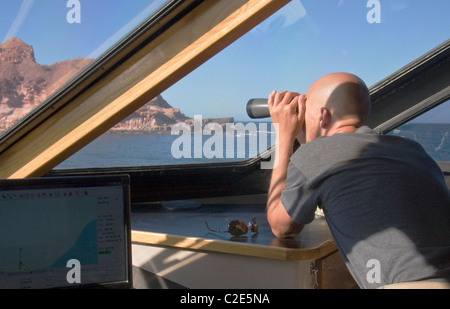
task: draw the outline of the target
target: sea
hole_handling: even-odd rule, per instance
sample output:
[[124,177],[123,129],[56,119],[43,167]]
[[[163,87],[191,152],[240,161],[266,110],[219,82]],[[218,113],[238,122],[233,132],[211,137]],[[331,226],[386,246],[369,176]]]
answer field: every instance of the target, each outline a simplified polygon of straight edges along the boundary
[[[275,142],[274,128],[269,124],[260,123],[253,126],[245,126],[247,130],[221,131],[208,134],[193,133],[188,135],[177,134],[124,133],[107,132],[56,167],[58,169],[96,168],[117,167],[133,167],[206,163],[243,161],[261,154]],[[387,134],[402,136],[419,142],[433,159],[437,161],[450,161],[450,124],[432,124],[411,123],[401,126]]]

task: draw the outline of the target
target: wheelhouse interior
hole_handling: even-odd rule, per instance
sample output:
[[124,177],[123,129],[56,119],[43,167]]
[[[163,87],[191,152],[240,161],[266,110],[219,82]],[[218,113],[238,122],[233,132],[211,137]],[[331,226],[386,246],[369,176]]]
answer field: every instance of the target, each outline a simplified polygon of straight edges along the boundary
[[[123,153],[124,164],[115,165],[115,161],[94,165],[73,163],[79,154],[85,153],[106,134],[125,135],[133,133],[111,133],[111,129],[159,94],[191,118],[196,114],[209,119],[232,117],[234,122],[254,122],[245,115],[245,103],[253,97],[267,97],[272,90],[296,89],[305,92],[312,81],[332,70],[347,70],[361,76],[369,85],[373,106],[369,125],[381,134],[414,134],[403,128],[413,123],[442,123],[441,139],[430,147],[450,187],[450,104],[450,47],[448,18],[443,15],[445,2],[420,4],[404,1],[396,6],[381,1],[381,22],[369,20],[376,8],[365,4],[350,10],[344,1],[331,1],[323,7],[306,0],[244,0],[222,1],[198,0],[169,0],[154,8],[125,34],[99,54],[92,62],[30,112],[0,135],[0,178],[7,179],[110,175],[125,174],[130,176],[131,218],[134,287],[139,288],[229,288],[234,275],[248,271],[247,279],[242,279],[238,288],[354,288],[355,284],[347,272],[323,219],[318,213],[314,224],[296,239],[282,241],[274,238],[265,219],[265,199],[272,170],[262,167],[273,158],[274,150],[270,144],[255,155],[221,159],[188,160],[163,163],[127,161],[128,151]],[[222,232],[227,227],[226,218],[248,220],[258,219],[259,233],[238,237]],[[275,273],[286,276],[285,284],[270,282]],[[156,152],[162,145],[149,142],[148,153]],[[421,22],[411,13],[426,11]],[[208,230],[205,221],[213,228],[222,231],[218,234]],[[264,120],[270,125],[270,119],[255,121],[257,129]],[[401,45],[407,53],[395,53]],[[444,23],[435,31],[434,23]],[[326,271],[335,265],[336,273]],[[260,269],[270,269],[264,275]]]

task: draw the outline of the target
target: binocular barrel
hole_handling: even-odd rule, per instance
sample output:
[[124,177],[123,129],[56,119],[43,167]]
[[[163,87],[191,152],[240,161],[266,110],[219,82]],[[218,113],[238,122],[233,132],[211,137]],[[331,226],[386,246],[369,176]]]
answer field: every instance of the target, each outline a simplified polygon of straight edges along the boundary
[[247,113],[249,117],[253,119],[270,117],[270,113],[269,111],[267,99],[253,98],[255,99],[250,99],[247,104]]

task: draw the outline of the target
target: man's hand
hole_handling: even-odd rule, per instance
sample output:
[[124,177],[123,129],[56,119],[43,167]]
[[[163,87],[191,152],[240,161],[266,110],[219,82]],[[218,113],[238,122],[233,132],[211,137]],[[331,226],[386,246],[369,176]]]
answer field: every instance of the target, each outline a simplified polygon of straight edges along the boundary
[[287,144],[293,143],[295,139],[300,133],[303,130],[305,118],[305,110],[306,96],[295,92],[282,91],[278,93],[274,91],[269,95],[268,104],[273,123],[277,124],[277,137],[282,144],[289,143]]

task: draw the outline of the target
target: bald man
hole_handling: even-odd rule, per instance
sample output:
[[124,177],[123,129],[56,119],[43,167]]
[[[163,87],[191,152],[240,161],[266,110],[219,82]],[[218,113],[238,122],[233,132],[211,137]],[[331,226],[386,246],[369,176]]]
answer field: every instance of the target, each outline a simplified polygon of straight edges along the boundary
[[[306,95],[287,91],[271,93],[268,99],[269,110],[277,131],[276,148],[279,163],[273,169],[267,204],[267,218],[274,234],[280,238],[295,237],[309,223],[314,219],[317,206],[322,209],[333,237],[346,264],[359,286],[365,288],[374,288],[400,282],[440,282],[448,287],[450,279],[450,195],[441,170],[420,145],[413,141],[394,136],[378,135],[367,126],[371,103],[367,86],[358,76],[346,73],[333,73],[320,78],[309,89]],[[294,154],[293,147],[296,137],[302,145]],[[377,263],[377,269],[373,270],[373,263]]]

